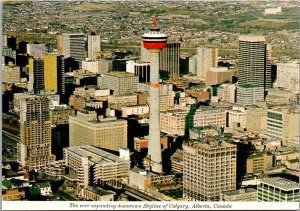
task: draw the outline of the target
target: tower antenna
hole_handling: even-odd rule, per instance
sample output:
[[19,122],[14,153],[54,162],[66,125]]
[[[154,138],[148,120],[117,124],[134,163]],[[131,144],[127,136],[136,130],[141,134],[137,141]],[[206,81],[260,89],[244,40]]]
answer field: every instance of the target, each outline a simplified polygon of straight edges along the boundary
[[157,28],[156,15],[157,14],[154,14],[153,19],[153,28],[156,29]]

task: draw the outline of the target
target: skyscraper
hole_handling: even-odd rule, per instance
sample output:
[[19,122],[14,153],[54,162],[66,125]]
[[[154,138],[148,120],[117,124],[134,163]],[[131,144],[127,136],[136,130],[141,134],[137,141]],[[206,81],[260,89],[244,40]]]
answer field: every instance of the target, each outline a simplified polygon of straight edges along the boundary
[[92,60],[96,58],[95,56],[95,52],[100,52],[100,35],[95,35],[97,34],[93,33],[92,34],[87,36],[88,48],[88,58],[92,59]]
[[44,64],[44,69],[43,67],[44,73],[44,78],[45,90],[53,90],[56,92],[54,93],[63,94],[65,93],[64,84],[64,56],[58,56],[54,54],[48,54],[43,56]]
[[225,191],[236,190],[236,154],[237,150],[236,145],[230,144],[221,140],[220,137],[216,136],[214,138],[206,136],[203,134],[199,134],[200,140],[193,142],[188,142],[183,145],[183,197],[193,201],[218,201],[221,192]]
[[211,67],[217,67],[218,65],[218,48],[206,48],[202,46],[201,46],[197,48],[197,73],[196,75],[204,79],[206,78],[206,72],[210,70]]
[[58,54],[60,55],[64,55],[65,58],[73,58],[76,63],[76,67],[73,68],[78,69],[80,69],[82,64],[81,62],[84,60],[85,44],[85,40],[84,42],[85,35],[82,33],[64,33],[66,34],[58,35],[57,38],[57,46]]
[[180,43],[170,42],[172,43],[167,43],[166,48],[165,48],[160,52],[159,67],[160,74],[160,78],[164,80],[175,79],[177,79],[179,76],[180,55]]
[[47,163],[51,162],[55,160],[55,156],[51,154],[51,124],[49,110],[49,98],[42,96],[34,96],[34,95],[27,98],[20,99],[20,142],[17,146],[17,159],[20,164],[24,166],[30,170],[39,170],[45,167]]
[[43,59],[38,59],[30,58],[28,68],[29,66],[29,76],[28,91],[34,91],[35,94],[39,94],[41,90],[43,90],[45,89],[44,80],[44,64]]
[[[266,91],[266,89],[271,88],[271,80],[270,47],[265,44],[265,36],[260,36],[243,35],[239,37],[239,48],[238,57],[239,61],[238,68],[238,77],[237,98],[237,102],[245,105],[248,104],[255,104],[257,99],[258,100],[264,99]],[[249,97],[251,99],[249,102]]]
[[249,84],[258,86],[259,87],[264,87],[264,89],[271,88],[271,67],[269,59],[270,55],[270,46],[267,47],[264,36],[254,36],[248,35],[246,36],[244,35],[239,37],[239,48],[238,57],[239,61],[238,68],[238,84],[241,85]]

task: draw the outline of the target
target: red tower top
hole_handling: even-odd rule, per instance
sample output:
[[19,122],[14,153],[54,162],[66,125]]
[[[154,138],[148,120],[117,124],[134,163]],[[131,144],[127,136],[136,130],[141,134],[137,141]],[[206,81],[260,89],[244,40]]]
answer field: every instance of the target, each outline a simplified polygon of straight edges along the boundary
[[167,38],[168,36],[164,33],[159,31],[161,30],[157,27],[156,19],[156,15],[154,15],[153,20],[153,28],[148,32],[142,35],[144,46],[144,48],[151,49],[161,49],[166,47]]

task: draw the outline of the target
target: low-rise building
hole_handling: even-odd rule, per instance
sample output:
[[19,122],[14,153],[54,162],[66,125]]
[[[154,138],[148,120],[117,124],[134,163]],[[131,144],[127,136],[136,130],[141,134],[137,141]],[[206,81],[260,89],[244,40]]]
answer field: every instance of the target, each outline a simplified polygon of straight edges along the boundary
[[222,84],[220,83],[228,82],[232,82],[232,78],[234,75],[234,71],[231,69],[226,68],[228,67],[210,67],[209,71],[206,72],[206,74],[205,83],[206,87],[210,87],[213,85]]
[[115,193],[112,191],[107,190],[107,191],[99,189],[101,188],[90,186],[88,186],[85,188],[81,186],[78,186],[76,189],[76,194],[78,198],[89,201],[114,201],[114,197],[116,193]]
[[82,185],[86,188],[91,184],[110,185],[115,187],[120,188],[123,183],[126,184],[128,183],[130,167],[130,160],[126,159],[122,159],[115,155],[105,151],[89,145],[85,145],[83,146],[64,148],[64,158],[65,164],[70,174],[76,174],[80,185]]
[[145,115],[149,113],[149,106],[147,105],[135,105],[133,106],[123,106],[121,109],[121,116],[123,117],[127,117],[131,115],[137,115],[141,116]]
[[273,156],[272,154],[256,152],[252,152],[247,158],[246,163],[246,173],[249,174],[253,174],[260,173],[264,172],[264,171],[272,168],[273,166]]
[[112,95],[108,96],[108,106],[113,109],[120,110],[124,106],[133,106],[137,105],[137,95],[135,94],[131,95],[122,95],[116,96]]
[[228,191],[220,193],[220,201],[226,201],[230,202],[237,201],[242,202],[257,201],[257,190],[253,188],[242,188],[242,189],[230,191]]
[[161,112],[160,115],[160,126],[161,132],[163,132],[171,135],[175,135],[184,136],[185,134],[186,127],[187,123],[187,111],[183,110],[173,110],[171,111],[165,112]]
[[262,180],[258,186],[257,184],[257,201],[260,202],[260,201],[267,202],[299,202],[299,184],[295,182],[279,177],[276,177],[272,178],[268,178],[262,179]]
[[226,125],[226,113],[224,109],[215,108],[206,106],[203,106],[196,110],[194,116],[194,127],[202,127],[210,125],[213,125],[219,127],[225,127]]

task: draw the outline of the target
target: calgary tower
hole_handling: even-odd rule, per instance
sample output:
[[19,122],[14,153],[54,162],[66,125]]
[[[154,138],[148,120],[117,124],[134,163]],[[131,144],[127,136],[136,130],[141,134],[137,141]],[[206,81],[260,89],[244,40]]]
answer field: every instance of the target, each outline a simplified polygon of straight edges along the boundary
[[148,154],[148,158],[150,161],[151,171],[159,173],[162,173],[162,155],[160,137],[160,100],[159,77],[159,54],[161,50],[166,47],[167,39],[167,35],[161,31],[156,25],[156,15],[153,18],[153,28],[148,32],[142,35],[144,47],[150,52],[150,89],[149,96],[150,94],[149,100],[150,112],[149,135]]

